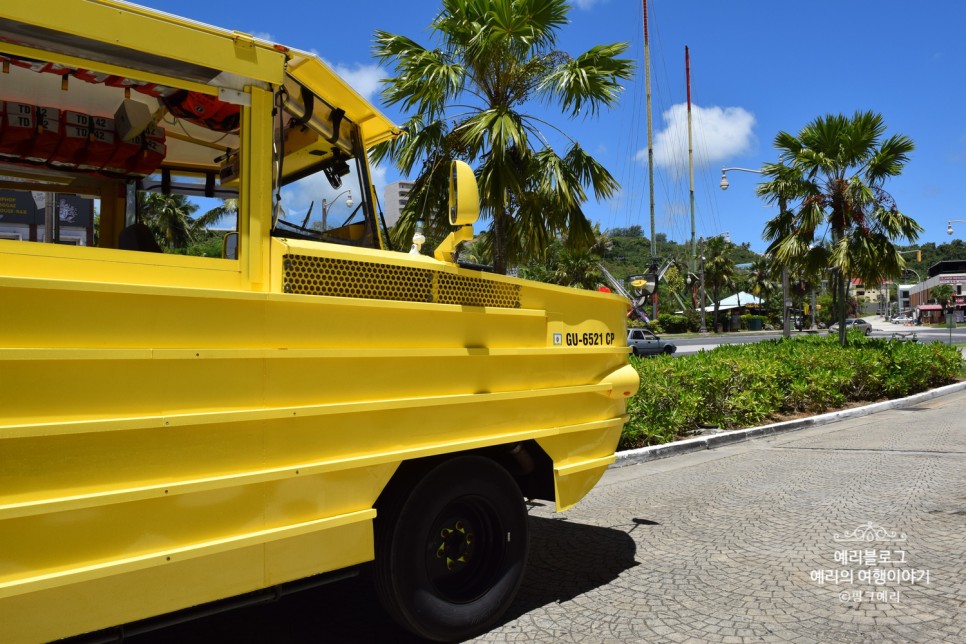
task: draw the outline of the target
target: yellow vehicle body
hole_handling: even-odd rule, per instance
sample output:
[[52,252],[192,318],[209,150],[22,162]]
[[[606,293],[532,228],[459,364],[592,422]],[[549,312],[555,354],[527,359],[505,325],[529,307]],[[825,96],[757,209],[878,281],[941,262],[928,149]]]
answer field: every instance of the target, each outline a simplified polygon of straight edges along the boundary
[[[539,458],[531,479],[564,510],[583,497],[613,460],[628,398],[638,386],[624,346],[626,302],[610,294],[582,292],[476,271],[430,257],[387,250],[383,232],[367,247],[272,236],[275,126],[273,89],[294,81],[343,111],[366,147],[398,134],[394,126],[313,56],[123,3],[100,0],[52,0],[42,5],[6,2],[0,12],[0,54],[17,61],[36,60],[217,96],[236,92],[239,106],[238,255],[230,260],[118,249],[113,240],[124,224],[123,180],[109,175],[44,167],[0,157],[0,189],[89,193],[101,199],[100,242],[98,247],[0,241],[0,642],[46,641],[117,625],[367,562],[375,557],[373,530],[377,502],[403,463],[521,446]],[[23,86],[63,109],[95,105],[109,89],[45,75],[15,66],[0,77],[0,101],[24,83],[57,83],[56,90]],[[302,162],[297,149],[284,162],[294,172]],[[171,168],[202,167],[184,159]],[[123,100],[113,87],[106,102]],[[220,72],[207,81],[200,69]]]

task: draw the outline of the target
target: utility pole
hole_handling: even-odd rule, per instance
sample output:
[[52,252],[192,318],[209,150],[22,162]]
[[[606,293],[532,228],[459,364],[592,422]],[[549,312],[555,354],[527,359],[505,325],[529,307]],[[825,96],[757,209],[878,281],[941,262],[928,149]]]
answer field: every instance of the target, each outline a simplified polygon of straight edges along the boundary
[[[649,213],[650,217],[650,242],[651,264],[649,270],[654,271],[658,260],[656,242],[655,209],[655,199],[653,161],[653,136],[651,94],[649,37],[648,23],[647,0],[643,0],[644,42],[647,134],[648,156]],[[655,284],[655,290],[651,297],[652,301],[652,319],[656,319],[658,313],[657,284]]]
[[690,63],[689,48],[685,46],[686,69],[687,103],[688,141],[689,169],[689,187],[691,230],[692,262],[692,272],[696,270],[697,253],[697,249],[695,227],[695,207],[694,184],[693,156],[692,123],[691,94],[690,71]]

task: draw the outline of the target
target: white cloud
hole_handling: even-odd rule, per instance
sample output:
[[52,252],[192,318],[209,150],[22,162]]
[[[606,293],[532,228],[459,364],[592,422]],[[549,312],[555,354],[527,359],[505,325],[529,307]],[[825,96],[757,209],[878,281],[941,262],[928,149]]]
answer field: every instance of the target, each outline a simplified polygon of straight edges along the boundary
[[375,165],[370,167],[371,178],[380,201],[383,199],[383,193],[384,189],[387,184],[386,177],[386,168],[378,165]]
[[274,37],[271,33],[267,32],[255,32],[251,35],[257,39],[274,43],[276,41]]
[[584,10],[588,10],[592,9],[596,5],[601,4],[607,0],[575,0],[575,4],[577,8]]
[[385,78],[387,75],[383,69],[377,65],[357,63],[351,65],[341,64],[334,64],[327,61],[325,62],[354,89],[369,101],[374,101],[375,95],[381,87],[380,79]]
[[[692,104],[694,162],[697,166],[705,166],[747,152],[755,141],[753,130],[756,120],[753,114],[740,107],[703,107]],[[654,166],[680,171],[687,168],[688,150],[687,105],[683,103],[673,106],[663,113],[664,127],[656,134],[654,144]],[[647,160],[647,149],[637,152],[637,160]]]

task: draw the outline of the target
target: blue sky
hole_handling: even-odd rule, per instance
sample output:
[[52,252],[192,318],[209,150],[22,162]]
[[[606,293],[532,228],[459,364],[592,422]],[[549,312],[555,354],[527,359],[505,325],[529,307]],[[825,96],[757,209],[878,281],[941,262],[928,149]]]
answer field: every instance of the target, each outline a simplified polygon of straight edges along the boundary
[[[889,133],[912,137],[917,147],[903,175],[886,185],[901,210],[925,227],[919,242],[947,242],[946,219],[966,219],[960,187],[966,167],[966,121],[962,113],[966,59],[966,3],[952,0],[912,3],[889,0],[814,0],[794,2],[770,0],[649,0],[655,159],[656,230],[675,241],[686,242],[691,234],[687,163],[684,48],[690,47],[694,127],[696,236],[709,236],[728,230],[734,242],[750,242],[754,250],[763,251],[762,226],[776,211],[755,197],[756,174],[729,172],[730,190],[722,192],[719,186],[722,166],[755,168],[778,157],[771,144],[780,130],[794,132],[822,114],[872,110],[883,114]],[[248,32],[290,46],[316,52],[398,123],[406,116],[379,103],[379,81],[391,72],[378,67],[371,53],[373,32],[378,29],[405,35],[425,45],[433,44],[427,28],[440,6],[428,0],[388,0],[256,2],[252,0],[141,0],[145,5],[222,27]],[[640,0],[575,0],[569,23],[560,33],[558,47],[574,56],[597,44],[626,41],[638,67],[634,79],[626,84],[619,108],[603,111],[595,118],[568,120],[535,107],[595,155],[623,185],[620,195],[605,202],[588,201],[584,211],[604,228],[639,224],[649,233],[642,9]],[[380,186],[400,178],[394,168],[381,168],[375,173]],[[966,224],[954,224],[956,238],[966,237]]]

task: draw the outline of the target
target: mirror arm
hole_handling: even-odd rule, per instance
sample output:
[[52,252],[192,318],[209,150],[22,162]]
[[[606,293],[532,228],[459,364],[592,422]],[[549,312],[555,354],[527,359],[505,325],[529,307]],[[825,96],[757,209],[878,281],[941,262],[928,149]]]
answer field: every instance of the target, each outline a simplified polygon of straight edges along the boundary
[[474,234],[473,225],[466,225],[458,228],[449,234],[436,248],[434,252],[434,257],[440,261],[455,263],[456,259],[457,249],[462,243],[472,241]]

